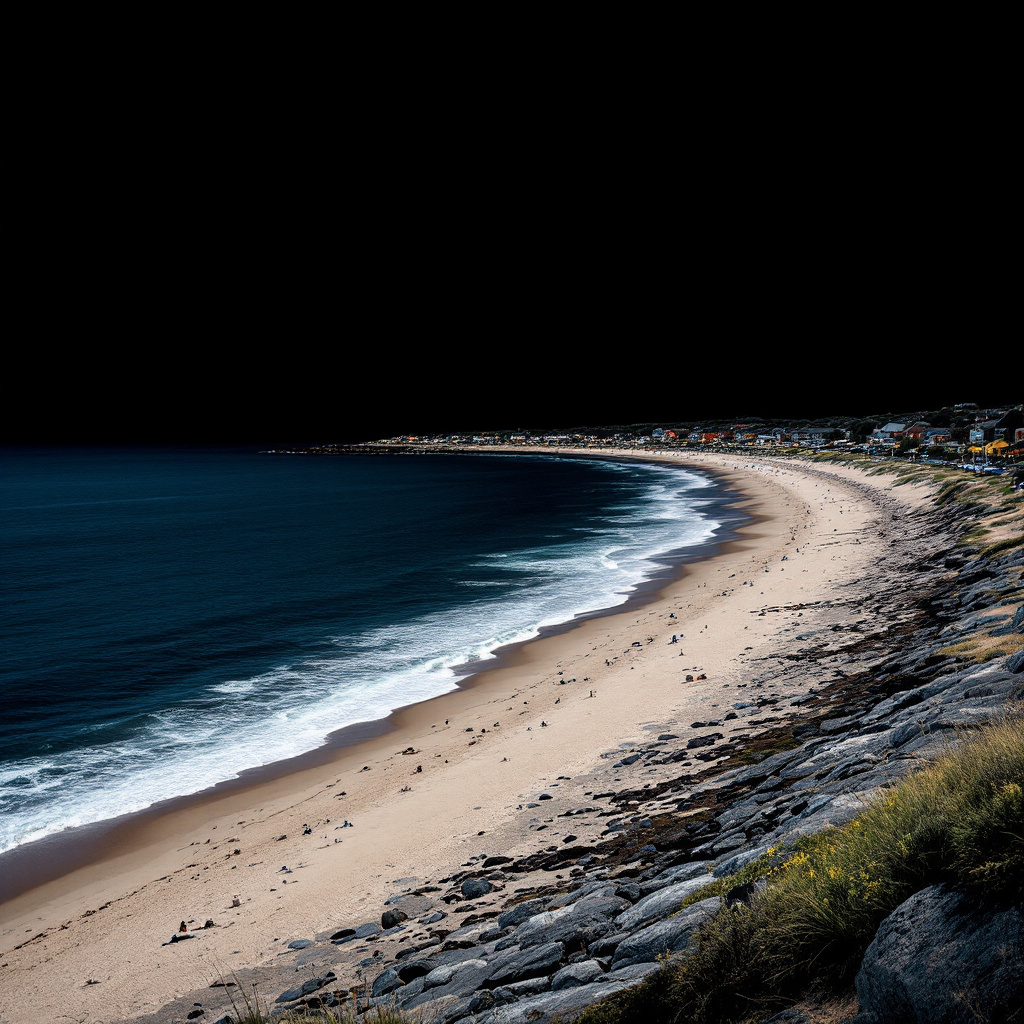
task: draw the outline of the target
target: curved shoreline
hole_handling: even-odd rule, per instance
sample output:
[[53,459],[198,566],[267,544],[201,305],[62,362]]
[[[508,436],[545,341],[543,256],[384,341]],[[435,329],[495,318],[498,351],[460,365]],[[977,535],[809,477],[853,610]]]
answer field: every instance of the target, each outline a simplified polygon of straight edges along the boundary
[[[744,677],[746,660],[768,657],[786,643],[780,623],[762,614],[766,604],[811,606],[839,586],[854,585],[875,557],[884,557],[885,541],[865,529],[879,514],[860,488],[886,489],[854,471],[845,484],[840,473],[815,474],[792,464],[739,467],[737,458],[678,460],[730,482],[746,521],[709,557],[695,558],[645,599],[522,645],[500,664],[470,675],[459,689],[393,713],[385,730],[281,776],[242,781],[230,792],[212,793],[131,823],[96,845],[96,859],[4,903],[0,933],[10,969],[0,976],[0,991],[29,999],[45,1020],[45,987],[54,969],[67,976],[108,971],[102,1001],[75,987],[93,1020],[123,1020],[198,984],[212,954],[233,965],[252,966],[273,955],[273,936],[328,927],[340,916],[375,916],[396,877],[431,877],[485,844],[508,851],[536,842],[516,805],[540,786],[582,787],[606,750],[630,741],[652,721],[679,728]],[[149,949],[162,943],[185,912],[243,926],[241,931],[212,931],[203,950],[182,950],[173,979],[133,944]],[[313,885],[277,889],[275,863],[286,857]],[[329,841],[342,813],[359,827]],[[305,822],[314,822],[316,845],[294,833]],[[664,638],[675,631],[684,637],[685,659]],[[231,910],[230,891],[243,889],[239,910]],[[222,846],[238,842],[240,861]],[[694,682],[683,669],[700,671]]]
[[[342,751],[354,756],[363,743],[399,733],[404,717],[422,705],[444,698],[447,692],[394,709],[381,718],[355,723],[332,731],[318,748],[278,761],[241,770],[236,777],[215,784],[197,792],[161,800],[145,808],[115,818],[71,828],[0,853],[0,906],[82,869],[109,859],[112,851],[129,848],[142,836],[159,829],[160,820],[169,815],[193,811],[268,783],[278,782],[303,771],[321,768],[334,762]],[[637,585],[621,604],[583,613],[564,623],[541,627],[537,636],[495,649],[492,658],[455,667],[457,690],[470,689],[484,683],[487,673],[522,664],[524,647],[572,631],[585,621],[629,613],[658,600],[665,588],[681,580],[689,564],[717,556],[723,545],[736,540],[738,527],[754,522],[756,516],[731,512],[743,499],[711,469],[702,471],[713,480],[715,490],[713,515],[723,521],[713,537],[694,546],[664,553],[657,560],[665,567],[657,575]],[[586,458],[622,461],[631,457],[588,453]],[[580,457],[569,452],[566,457]]]

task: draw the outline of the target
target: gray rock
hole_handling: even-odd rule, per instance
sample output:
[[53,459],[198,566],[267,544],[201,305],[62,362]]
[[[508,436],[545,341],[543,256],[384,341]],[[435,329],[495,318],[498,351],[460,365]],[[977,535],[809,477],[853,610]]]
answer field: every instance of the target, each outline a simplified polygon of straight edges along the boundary
[[550,942],[545,944],[523,949],[513,947],[496,954],[491,960],[489,977],[486,983],[486,987],[494,988],[500,985],[508,985],[518,981],[552,974],[561,964],[564,954],[564,946],[559,942]]
[[723,739],[723,734],[719,733],[714,733],[702,736],[694,737],[687,741],[686,746],[687,749],[695,749],[712,745],[718,740]]
[[[619,913],[632,905],[629,900],[624,897],[616,895],[602,887],[601,890],[593,891],[568,904],[574,914],[613,918]],[[556,906],[553,901],[552,907]]]
[[630,932],[625,930],[604,935],[591,942],[587,949],[588,954],[595,958],[612,958],[615,950],[620,943],[630,936]]
[[1004,635],[1021,632],[1024,632],[1024,604],[1016,611],[1009,624],[1006,625],[993,631],[993,635]]
[[550,987],[552,991],[557,991],[565,988],[576,987],[587,984],[605,973],[604,969],[598,961],[590,959],[578,963],[570,964],[556,972],[551,979]]
[[[415,1006],[413,1014],[421,1014],[433,1024],[454,1024],[454,1022],[464,1020],[476,1011],[474,1007],[486,1007],[492,1005],[493,1000],[482,1000],[479,995],[460,998],[444,996],[420,1003],[402,1003],[402,1009],[406,1010],[411,1006]],[[372,1014],[363,1014],[362,1019],[373,1020]],[[377,1005],[391,1007],[385,1000]]]
[[550,980],[544,976],[538,976],[504,986],[494,990],[495,1002],[500,1003],[509,1003],[550,990]]
[[674,916],[650,925],[632,934],[616,947],[611,966],[613,971],[638,963],[651,963],[664,954],[678,952],[686,948],[695,930],[714,915],[723,905],[721,897],[716,896],[694,904]]
[[404,921],[408,919],[408,915],[402,909],[390,909],[383,912],[381,919],[381,927],[386,930],[396,927]]
[[[632,898],[631,902],[637,902],[639,898],[647,895],[659,888],[701,876],[709,878],[715,863],[713,859],[691,861],[659,871],[650,878],[638,886],[638,895]],[[619,885],[615,891],[628,899],[632,887]]]
[[464,897],[468,899],[474,899],[484,895],[490,892],[494,889],[494,885],[486,879],[482,878],[472,878],[464,881],[461,885],[461,891]]
[[546,909],[554,910],[567,905],[576,903],[585,898],[614,897],[624,898],[616,891],[619,887],[616,882],[599,880],[586,881],[577,887],[551,899],[548,903]]
[[1009,1021],[1024,1005],[1024,913],[1018,905],[983,909],[975,898],[946,885],[928,887],[908,899],[883,921],[866,952],[855,983],[863,1023],[894,1024],[974,1024],[978,1021]]
[[554,942],[560,943],[567,953],[575,953],[586,949],[600,938],[617,930],[616,926],[610,918],[578,912],[571,912],[571,908],[566,908],[570,913],[552,912],[561,916],[546,921],[547,915],[543,914],[524,923],[514,934],[522,949]]
[[456,1001],[465,1001],[482,992],[491,971],[486,959],[470,959],[462,963],[435,969],[422,979],[422,987],[417,993],[410,992],[407,997],[400,998],[403,1009],[420,1011],[429,1003],[432,1011],[437,1002]]
[[329,941],[336,944],[342,944],[357,939],[364,939],[380,933],[382,929],[378,922],[368,922],[353,928],[345,928],[337,930],[329,935]]
[[622,912],[614,919],[618,930],[626,930],[635,929],[661,918],[667,917],[679,909],[685,899],[709,883],[711,879],[706,875],[702,875],[657,890]]
[[294,1001],[311,994],[336,979],[334,972],[328,972],[325,976],[308,979],[299,986],[288,990],[279,995],[276,1002],[280,1003]]
[[436,967],[425,976],[424,991],[443,986],[449,986],[459,977],[468,978],[475,974],[479,976],[471,982],[475,990],[487,975],[487,960],[478,958],[472,958],[463,961],[447,964]]
[[604,983],[620,983],[626,985],[637,983],[645,979],[648,975],[661,969],[662,963],[656,962],[652,963],[636,963],[608,972],[600,981]]
[[545,910],[549,905],[549,901],[541,898],[520,902],[499,915],[496,922],[499,929],[503,929],[520,924],[523,921]]
[[598,983],[546,993],[510,1004],[496,1007],[493,1011],[480,1016],[474,1024],[548,1024],[561,1014],[563,1020],[571,1020],[573,1015],[588,1006],[639,982],[630,980]]
[[371,986],[371,995],[378,998],[392,992],[401,986],[402,982],[398,975],[398,971],[396,967],[390,966],[375,978]]

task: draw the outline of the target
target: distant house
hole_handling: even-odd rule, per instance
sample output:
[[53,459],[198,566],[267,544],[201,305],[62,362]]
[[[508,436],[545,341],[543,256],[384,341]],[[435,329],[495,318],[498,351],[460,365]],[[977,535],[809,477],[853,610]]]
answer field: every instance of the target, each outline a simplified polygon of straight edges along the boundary
[[985,443],[995,440],[1005,440],[1011,443],[1018,439],[1017,431],[1024,429],[1024,414],[1018,409],[1013,409],[999,414],[995,417],[975,424],[975,430],[982,430]]
[[905,425],[902,436],[914,438],[919,441],[923,439],[930,426],[927,422],[921,421],[915,421],[915,422]]
[[824,443],[824,436],[826,432],[831,432],[831,428],[827,430],[820,428],[808,428],[804,429],[792,430],[791,435],[794,442],[806,445],[820,445]]
[[881,427],[875,429],[872,433],[871,438],[877,440],[897,440],[903,436],[907,425],[903,423],[889,423]]

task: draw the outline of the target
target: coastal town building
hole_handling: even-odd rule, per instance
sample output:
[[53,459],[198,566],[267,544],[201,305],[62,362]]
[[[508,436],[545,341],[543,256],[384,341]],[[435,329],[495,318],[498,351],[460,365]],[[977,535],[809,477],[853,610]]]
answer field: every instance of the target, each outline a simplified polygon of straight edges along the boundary
[[992,418],[977,423],[975,429],[981,431],[982,438],[986,443],[998,440],[1013,442],[1024,441],[1024,413],[1019,409],[1012,409]]
[[[813,423],[773,424],[747,420],[741,422],[648,424],[626,427],[536,432],[524,429],[431,436],[399,435],[376,442],[377,446],[412,444],[419,446],[510,446],[622,450],[687,448],[749,448],[763,451],[795,449],[840,451],[878,458],[927,458],[969,468],[979,454],[987,457],[986,464],[1009,468],[1024,461],[1024,406],[1009,408],[981,408],[972,403],[964,403],[921,416],[878,423],[866,418],[845,417]],[[347,446],[324,445],[306,449],[312,455],[339,451]]]

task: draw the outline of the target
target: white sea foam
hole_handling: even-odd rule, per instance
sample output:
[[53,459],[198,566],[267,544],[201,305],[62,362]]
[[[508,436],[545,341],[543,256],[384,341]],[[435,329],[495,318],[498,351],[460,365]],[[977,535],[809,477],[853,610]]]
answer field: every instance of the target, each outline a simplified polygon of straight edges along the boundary
[[[135,812],[167,798],[197,793],[251,768],[284,760],[319,747],[331,733],[348,725],[382,719],[395,709],[449,692],[458,685],[460,668],[493,660],[498,649],[534,638],[545,628],[624,603],[636,588],[663,570],[664,554],[708,541],[720,524],[701,515],[708,481],[675,468],[650,466],[650,483],[640,501],[609,511],[596,526],[574,532],[570,541],[481,556],[460,586],[479,595],[453,615],[448,608],[402,620],[356,634],[324,638],[324,655],[276,666],[258,674],[212,681],[206,697],[149,714],[125,742],[105,740],[106,727],[95,726],[96,742],[83,745],[72,758],[36,757],[0,767],[0,851],[64,829]],[[637,472],[609,463],[607,472]],[[509,590],[510,575],[518,584]]]

